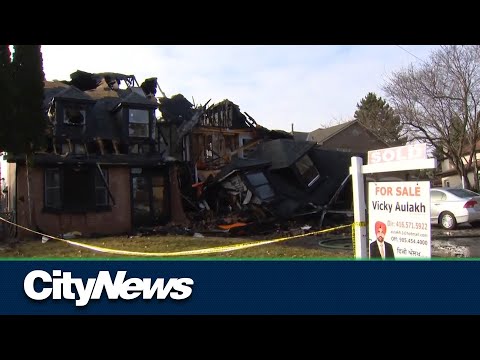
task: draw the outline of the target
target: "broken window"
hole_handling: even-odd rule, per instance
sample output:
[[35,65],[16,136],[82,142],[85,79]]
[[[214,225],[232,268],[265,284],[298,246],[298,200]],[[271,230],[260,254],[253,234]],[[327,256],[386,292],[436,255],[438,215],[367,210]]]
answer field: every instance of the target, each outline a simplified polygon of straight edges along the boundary
[[64,108],[64,123],[68,125],[74,125],[76,126],[81,125],[85,125],[86,113],[86,106],[81,104],[66,104]]
[[148,144],[131,144],[133,145],[129,145],[129,153],[132,154],[146,154],[150,153],[150,145]]
[[149,120],[150,118],[148,110],[134,109],[129,109],[129,137],[149,137]]
[[86,154],[86,148],[84,144],[80,144],[76,143],[75,145],[74,143],[74,153],[77,154]]
[[274,197],[274,192],[268,180],[265,175],[262,171],[247,173],[246,176],[251,185],[253,186],[256,196],[262,200],[266,200]]
[[295,165],[300,174],[309,188],[311,186],[319,179],[320,176],[318,171],[314,165],[308,154],[306,154],[298,160]]
[[45,208],[49,209],[78,212],[92,211],[100,209],[110,205],[107,186],[108,184],[108,169],[102,169],[107,185],[103,181],[99,172],[96,168],[72,166],[74,167],[56,168],[49,168],[45,169]]
[[238,157],[241,158],[248,159],[251,152],[252,153],[255,149],[256,148],[252,145],[256,142],[249,136],[241,135],[239,138],[240,143],[240,147],[238,151]]
[[61,144],[61,154],[64,155],[70,153],[71,151],[70,145],[68,143],[65,143]]
[[205,151],[205,158],[207,162],[213,160],[213,143],[212,135],[207,135],[206,137],[205,146],[206,144]]

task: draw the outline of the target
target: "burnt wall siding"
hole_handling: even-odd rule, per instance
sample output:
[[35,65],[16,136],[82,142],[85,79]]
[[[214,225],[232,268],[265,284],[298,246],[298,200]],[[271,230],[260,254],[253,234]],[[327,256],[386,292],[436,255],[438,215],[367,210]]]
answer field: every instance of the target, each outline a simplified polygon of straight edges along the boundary
[[[111,122],[110,123],[111,135],[110,133],[111,138],[120,140],[121,142],[126,143],[128,139],[128,122],[127,122],[127,126],[125,129],[125,123],[128,119],[128,114],[125,114],[123,110],[119,110],[112,114],[111,118],[107,118],[106,120]],[[127,118],[127,120],[124,119]]]
[[358,124],[354,124],[328,139],[320,145],[323,149],[342,150],[347,150],[353,152],[361,152],[365,153],[371,150],[386,148],[387,146],[375,136],[369,132],[362,126]]
[[[44,167],[37,167],[30,170],[31,180],[31,187],[30,191],[33,209],[32,214],[33,230],[40,230],[50,235],[56,236],[71,231],[79,231],[85,236],[90,236],[96,234],[121,234],[131,231],[130,180],[130,170],[126,167],[115,167],[109,168],[109,187],[115,200],[115,205],[112,204],[110,211],[90,212],[79,214],[60,213],[60,214],[44,212]],[[17,221],[20,225],[28,227],[29,218],[26,176],[26,170],[24,165],[18,165],[17,174]],[[39,236],[25,231],[19,231],[19,236]]]

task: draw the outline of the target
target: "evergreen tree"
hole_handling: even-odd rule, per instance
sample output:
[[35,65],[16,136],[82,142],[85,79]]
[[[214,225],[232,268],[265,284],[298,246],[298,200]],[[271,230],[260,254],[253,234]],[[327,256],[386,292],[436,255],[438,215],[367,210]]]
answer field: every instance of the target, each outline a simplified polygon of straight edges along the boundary
[[12,63],[14,90],[14,122],[13,126],[14,130],[11,135],[15,137],[15,143],[11,151],[21,153],[30,154],[44,145],[45,138],[46,120],[43,111],[44,83],[45,78],[43,70],[43,61],[41,51],[41,45],[14,45],[14,51]]
[[9,45],[0,45],[0,121],[0,152],[4,151],[5,149],[9,147],[9,139],[8,135],[10,131],[10,120],[12,103],[11,94],[11,88],[12,84],[11,79],[11,56],[9,48]]
[[400,122],[400,118],[395,114],[393,109],[387,104],[385,100],[375,94],[375,93],[369,92],[366,97],[361,100],[353,117],[356,119],[366,127],[385,141],[389,146],[398,146],[405,145],[407,141],[406,137],[402,136],[402,126]]

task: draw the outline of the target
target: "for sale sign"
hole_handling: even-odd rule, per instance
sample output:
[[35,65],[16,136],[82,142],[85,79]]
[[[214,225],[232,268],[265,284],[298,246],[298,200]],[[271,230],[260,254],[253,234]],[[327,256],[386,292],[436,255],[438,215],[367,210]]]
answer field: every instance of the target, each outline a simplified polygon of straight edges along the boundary
[[426,181],[413,182],[370,182],[368,189],[368,220],[369,257],[383,259],[430,258],[431,254],[430,198],[430,182]]

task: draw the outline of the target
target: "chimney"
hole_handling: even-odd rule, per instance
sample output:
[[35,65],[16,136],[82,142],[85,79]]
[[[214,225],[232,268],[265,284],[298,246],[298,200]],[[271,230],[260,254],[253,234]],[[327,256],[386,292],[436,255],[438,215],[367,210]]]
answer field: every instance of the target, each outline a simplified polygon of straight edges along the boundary
[[291,134],[294,135],[294,123],[292,123],[291,126]]

